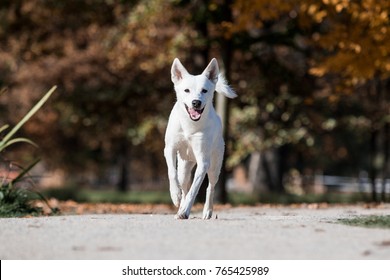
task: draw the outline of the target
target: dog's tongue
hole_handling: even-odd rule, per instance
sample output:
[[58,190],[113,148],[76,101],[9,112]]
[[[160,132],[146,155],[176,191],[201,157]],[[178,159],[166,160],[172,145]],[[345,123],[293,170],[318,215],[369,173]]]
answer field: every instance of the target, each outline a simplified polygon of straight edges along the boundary
[[188,111],[192,119],[195,120],[199,119],[201,116],[200,110],[197,110],[193,108],[188,108]]

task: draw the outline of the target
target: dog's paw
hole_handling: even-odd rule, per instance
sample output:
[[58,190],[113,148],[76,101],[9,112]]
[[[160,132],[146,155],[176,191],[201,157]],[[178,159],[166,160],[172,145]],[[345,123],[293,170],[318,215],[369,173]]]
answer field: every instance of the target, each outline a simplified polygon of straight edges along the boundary
[[188,219],[188,215],[185,213],[178,213],[175,215],[175,219]]
[[212,215],[213,211],[211,210],[206,210],[208,211],[204,211],[203,214],[203,219],[206,219],[204,220],[209,219],[213,216]]

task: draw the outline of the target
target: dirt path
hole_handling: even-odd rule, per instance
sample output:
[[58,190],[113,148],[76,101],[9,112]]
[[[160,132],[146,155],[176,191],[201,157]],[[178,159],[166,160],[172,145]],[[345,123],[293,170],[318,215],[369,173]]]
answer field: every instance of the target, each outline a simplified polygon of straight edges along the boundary
[[172,210],[166,209],[155,214],[102,214],[70,215],[51,217],[0,219],[0,259],[390,259],[390,229],[373,229],[347,226],[336,223],[339,218],[347,218],[359,215],[390,214],[390,204],[378,208],[368,209],[360,206],[332,207],[324,209],[316,209],[285,207],[266,207],[218,208],[216,212],[217,219],[205,221],[200,219],[201,214],[199,210],[192,214],[191,219],[182,221],[173,220]]

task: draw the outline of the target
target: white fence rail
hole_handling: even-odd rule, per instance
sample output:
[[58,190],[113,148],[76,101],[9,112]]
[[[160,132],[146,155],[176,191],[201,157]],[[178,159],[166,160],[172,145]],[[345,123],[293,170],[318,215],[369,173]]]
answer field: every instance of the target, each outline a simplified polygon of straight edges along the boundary
[[[315,181],[321,184],[326,187],[327,187],[328,191],[332,191],[332,190],[336,191],[345,192],[361,192],[368,193],[372,192],[372,185],[371,180],[367,177],[359,177],[361,178],[351,177],[332,176],[326,175],[316,175]],[[390,193],[390,179],[385,179],[384,185],[382,179],[378,178],[375,182],[375,189],[377,193],[383,193],[383,189],[385,193]]]

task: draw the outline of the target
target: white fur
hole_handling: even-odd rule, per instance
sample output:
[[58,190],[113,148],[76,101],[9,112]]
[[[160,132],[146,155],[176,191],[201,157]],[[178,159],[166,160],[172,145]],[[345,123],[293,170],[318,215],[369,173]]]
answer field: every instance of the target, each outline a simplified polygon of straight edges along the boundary
[[[165,137],[165,146],[164,153],[167,163],[171,197],[175,206],[179,208],[176,217],[177,219],[188,219],[193,203],[206,174],[208,175],[209,181],[203,213],[203,219],[210,219],[213,211],[213,196],[215,184],[217,183],[222,163],[224,151],[224,141],[222,135],[222,127],[220,119],[213,106],[214,90],[230,98],[236,97],[235,93],[227,84],[226,80],[219,72],[218,62],[213,58],[201,75],[193,75],[189,74],[177,57],[173,62],[171,70],[171,77],[177,96],[177,100],[171,112],[169,119]],[[197,165],[193,180],[191,183],[191,170]]]

